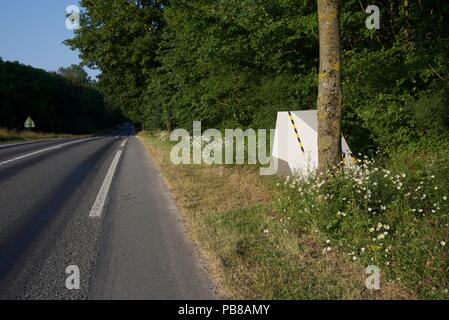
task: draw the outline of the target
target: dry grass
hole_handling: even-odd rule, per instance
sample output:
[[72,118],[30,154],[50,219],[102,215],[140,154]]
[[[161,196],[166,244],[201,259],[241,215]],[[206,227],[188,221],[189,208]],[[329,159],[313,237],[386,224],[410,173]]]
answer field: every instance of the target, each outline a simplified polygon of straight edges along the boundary
[[175,166],[169,160],[169,144],[150,134],[140,134],[141,139],[160,168],[186,221],[191,238],[197,243],[211,273],[217,283],[223,297],[230,299],[407,299],[415,297],[396,283],[383,283],[382,290],[376,292],[366,291],[364,284],[365,280],[364,267],[351,261],[345,256],[337,252],[323,254],[322,240],[317,233],[305,231],[301,234],[290,232],[290,222],[282,213],[278,212],[276,203],[278,196],[275,186],[276,178],[261,177],[254,168],[241,166]]
[[63,138],[67,138],[80,137],[75,135],[65,134],[45,133],[29,131],[16,131],[0,128],[0,142],[11,141],[18,141],[33,140],[46,139]]

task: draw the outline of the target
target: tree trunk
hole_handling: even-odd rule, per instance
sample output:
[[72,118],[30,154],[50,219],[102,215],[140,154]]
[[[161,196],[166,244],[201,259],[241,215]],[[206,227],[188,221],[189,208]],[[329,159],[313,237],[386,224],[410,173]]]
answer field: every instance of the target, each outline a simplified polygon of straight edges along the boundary
[[170,119],[167,119],[166,124],[166,128],[169,133],[173,132],[172,131],[172,124]]
[[172,117],[170,109],[168,107],[164,107],[163,110],[162,114],[165,124],[167,131],[171,133],[173,129],[172,121]]
[[340,38],[339,19],[339,0],[318,0],[319,33],[320,37],[320,59],[319,82],[317,105],[318,115],[318,143],[319,171],[324,172],[339,165],[342,159],[341,154],[341,103],[342,99],[341,76]]

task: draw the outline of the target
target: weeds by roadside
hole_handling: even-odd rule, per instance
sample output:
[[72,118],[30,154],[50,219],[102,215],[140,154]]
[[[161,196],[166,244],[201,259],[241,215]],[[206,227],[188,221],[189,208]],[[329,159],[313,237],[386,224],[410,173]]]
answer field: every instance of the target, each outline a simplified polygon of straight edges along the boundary
[[442,149],[417,155],[412,161],[408,152],[403,152],[387,163],[379,164],[372,160],[359,160],[359,166],[333,174],[319,175],[306,179],[290,176],[279,186],[283,194],[280,198],[280,208],[292,220],[293,232],[300,234],[308,230],[314,230],[321,235],[324,255],[334,252],[344,254],[353,261],[360,261],[365,265],[375,265],[379,267],[386,278],[397,282],[416,293],[419,298],[428,299],[449,299],[449,196],[448,183],[449,171],[445,162],[449,158],[447,149]]
[[66,138],[80,137],[79,136],[67,134],[44,133],[39,132],[27,131],[16,131],[0,128],[0,142],[13,141],[37,140],[42,139]]

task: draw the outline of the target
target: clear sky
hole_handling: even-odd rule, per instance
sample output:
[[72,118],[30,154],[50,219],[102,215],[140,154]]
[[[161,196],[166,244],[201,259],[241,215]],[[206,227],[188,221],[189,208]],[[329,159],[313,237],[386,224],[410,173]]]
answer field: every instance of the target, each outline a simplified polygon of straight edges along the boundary
[[[73,31],[67,29],[65,25],[66,15],[66,8],[70,5],[78,5],[78,0],[0,0],[0,56],[5,61],[18,61],[24,64],[51,71],[55,71],[60,67],[64,67],[79,63],[78,53],[61,43],[66,39],[73,37]],[[99,72],[92,70],[87,70],[91,77],[95,77]]]

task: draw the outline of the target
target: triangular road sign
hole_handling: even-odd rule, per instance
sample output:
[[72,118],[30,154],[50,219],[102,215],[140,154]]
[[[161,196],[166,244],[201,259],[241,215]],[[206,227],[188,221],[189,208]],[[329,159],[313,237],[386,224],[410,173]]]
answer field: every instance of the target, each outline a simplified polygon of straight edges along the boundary
[[35,124],[33,120],[32,120],[30,116],[29,116],[26,121],[24,125],[24,126],[26,129],[35,128]]

